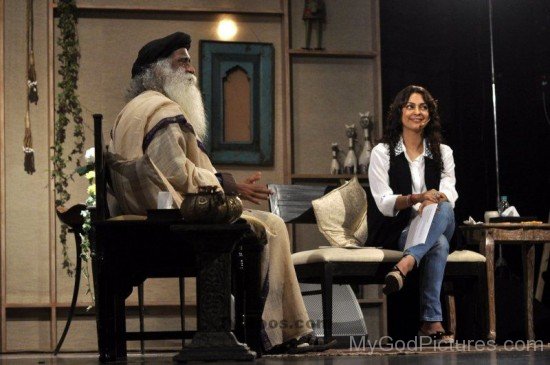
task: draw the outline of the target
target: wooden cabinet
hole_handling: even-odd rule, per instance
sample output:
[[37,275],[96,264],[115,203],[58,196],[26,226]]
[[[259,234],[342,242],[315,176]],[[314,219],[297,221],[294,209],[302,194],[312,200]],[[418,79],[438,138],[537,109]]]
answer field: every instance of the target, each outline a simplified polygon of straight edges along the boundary
[[[306,28],[302,16],[304,0],[283,0],[285,71],[285,146],[284,150],[285,182],[297,184],[338,184],[353,177],[352,175],[330,175],[331,143],[337,142],[342,152],[339,160],[342,165],[348,146],[344,125],[355,123],[358,136],[355,150],[358,156],[363,146],[363,133],[359,123],[359,113],[369,111],[375,114],[375,126],[373,138],[381,136],[382,114],[379,22],[379,0],[325,0],[327,17],[323,32],[323,50],[304,50]],[[370,339],[376,339],[387,334],[386,323],[386,302],[378,285],[370,285],[359,288],[358,297],[368,328]],[[295,249],[299,251],[316,248],[321,245],[329,245],[314,225],[297,225],[292,229]],[[311,44],[313,48],[317,43],[316,31],[314,27]],[[358,175],[361,182],[367,183],[367,175]]]
[[[381,129],[381,94],[379,20],[379,0],[326,0],[327,19],[323,31],[323,50],[304,50],[306,27],[302,17],[304,0],[289,0],[284,2],[285,35],[286,90],[285,94],[286,114],[286,141],[285,181],[295,183],[327,181],[331,159],[331,142],[337,142],[342,152],[342,163],[348,144],[345,132],[345,125],[355,123],[358,134],[357,154],[359,154],[363,144],[362,131],[359,125],[359,112],[372,111],[375,115],[375,127],[374,136],[379,136]],[[317,44],[315,26],[312,33],[312,46]],[[337,182],[342,177],[334,177]]]

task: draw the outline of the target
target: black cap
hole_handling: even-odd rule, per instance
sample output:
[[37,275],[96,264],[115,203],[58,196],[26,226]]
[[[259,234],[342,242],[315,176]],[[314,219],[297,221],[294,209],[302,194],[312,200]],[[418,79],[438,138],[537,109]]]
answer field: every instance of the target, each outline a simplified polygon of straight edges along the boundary
[[176,50],[182,48],[189,49],[191,44],[191,36],[182,32],[177,32],[163,38],[157,39],[150,42],[141,48],[135,61],[132,68],[132,78],[139,74],[149,67],[149,65],[161,59],[168,57]]

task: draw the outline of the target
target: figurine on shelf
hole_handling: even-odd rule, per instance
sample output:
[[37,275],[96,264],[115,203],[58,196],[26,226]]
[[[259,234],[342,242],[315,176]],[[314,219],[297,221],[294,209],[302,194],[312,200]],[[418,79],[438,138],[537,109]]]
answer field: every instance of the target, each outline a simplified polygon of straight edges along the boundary
[[304,4],[303,19],[306,23],[306,45],[303,49],[310,50],[312,27],[313,29],[313,23],[316,22],[318,29],[317,45],[316,50],[323,50],[322,43],[322,31],[323,25],[326,20],[326,9],[324,0],[305,0]]
[[330,168],[330,174],[332,175],[336,175],[341,174],[340,164],[339,164],[338,160],[338,156],[339,150],[338,143],[332,143],[332,160]]
[[367,174],[370,161],[372,146],[370,135],[374,126],[373,115],[368,111],[365,113],[359,113],[360,117],[360,124],[364,131],[364,143],[362,151],[359,157],[358,166],[359,174]]
[[351,126],[346,125],[346,134],[348,138],[349,144],[349,149],[345,159],[344,166],[344,174],[357,174],[357,160],[356,155],[354,149],[354,145],[357,134],[356,135],[355,124],[349,125]]

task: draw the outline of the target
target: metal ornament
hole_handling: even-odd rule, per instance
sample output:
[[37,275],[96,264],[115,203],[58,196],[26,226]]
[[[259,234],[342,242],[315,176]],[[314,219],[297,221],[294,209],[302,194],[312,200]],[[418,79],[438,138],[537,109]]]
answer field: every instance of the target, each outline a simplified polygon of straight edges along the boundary
[[358,165],[358,174],[368,174],[368,167],[370,163],[370,159],[372,147],[372,144],[370,138],[370,133],[374,127],[373,116],[368,110],[366,113],[359,113],[360,117],[360,124],[363,129],[364,133],[364,143],[362,151],[359,156]]
[[357,135],[355,128],[355,124],[351,125],[346,125],[346,134],[348,138],[348,143],[349,149],[344,162],[344,174],[357,174],[357,158],[354,149],[355,140]]
[[332,159],[330,169],[330,174],[332,175],[336,175],[341,174],[341,170],[340,165],[338,161],[338,154],[339,152],[338,143],[332,143]]

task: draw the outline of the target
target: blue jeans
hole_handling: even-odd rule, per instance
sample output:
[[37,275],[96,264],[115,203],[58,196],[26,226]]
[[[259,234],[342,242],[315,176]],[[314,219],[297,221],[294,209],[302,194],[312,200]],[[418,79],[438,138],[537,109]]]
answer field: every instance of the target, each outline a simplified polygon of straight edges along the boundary
[[[427,238],[425,243],[411,247],[403,252],[403,255],[410,255],[414,257],[417,267],[423,259],[424,264],[422,272],[420,274],[420,311],[421,321],[427,321],[431,322],[442,321],[442,312],[440,299],[440,295],[447,259],[449,252],[449,243],[454,232],[455,226],[454,212],[450,202],[440,202],[429,230]],[[404,249],[409,227],[408,225],[401,234],[398,244],[400,250]]]

